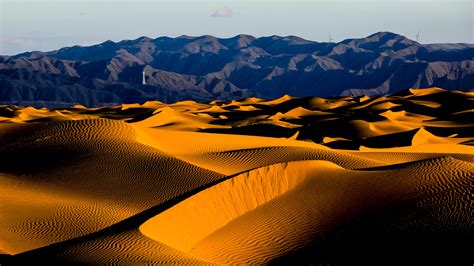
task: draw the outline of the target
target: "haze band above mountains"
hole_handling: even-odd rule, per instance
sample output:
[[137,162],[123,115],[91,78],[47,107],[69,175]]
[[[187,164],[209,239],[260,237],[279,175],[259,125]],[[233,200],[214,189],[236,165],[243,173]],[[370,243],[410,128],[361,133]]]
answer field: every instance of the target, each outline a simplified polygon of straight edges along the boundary
[[[316,42],[293,36],[282,37],[276,36],[257,38],[245,34],[225,39],[208,36],[193,37],[181,36],[176,38],[162,37],[155,39],[145,37],[117,42],[108,41],[89,47],[73,46],[49,52],[30,52],[12,56],[0,56],[0,104],[6,104],[54,108],[79,104],[90,107],[126,103],[142,103],[149,100],[172,102],[189,99],[200,101],[219,99],[224,100],[254,96],[273,99],[287,93],[294,96],[381,95],[392,94],[408,88],[439,87],[449,90],[472,91],[474,87],[474,44],[430,44],[424,45],[397,34],[386,32],[380,32],[361,39],[348,39],[338,43]],[[146,85],[142,84],[142,71],[146,75]]]

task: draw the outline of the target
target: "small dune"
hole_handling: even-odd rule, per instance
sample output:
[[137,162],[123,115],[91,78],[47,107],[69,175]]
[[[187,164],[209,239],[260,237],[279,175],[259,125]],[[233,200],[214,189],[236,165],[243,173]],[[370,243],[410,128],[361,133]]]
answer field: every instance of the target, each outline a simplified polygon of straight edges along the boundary
[[96,108],[77,106],[52,110],[0,105],[0,264],[27,265],[34,261],[60,265],[83,264],[87,265],[106,264],[134,265],[139,264],[230,264],[234,265],[289,264],[380,264],[400,262],[472,263],[472,256],[467,243],[472,240],[471,187],[474,180],[474,144],[473,94],[432,88],[418,90],[410,89],[391,96],[369,97],[298,98],[286,95],[274,100],[254,98],[203,103],[186,101],[170,104],[154,101]]

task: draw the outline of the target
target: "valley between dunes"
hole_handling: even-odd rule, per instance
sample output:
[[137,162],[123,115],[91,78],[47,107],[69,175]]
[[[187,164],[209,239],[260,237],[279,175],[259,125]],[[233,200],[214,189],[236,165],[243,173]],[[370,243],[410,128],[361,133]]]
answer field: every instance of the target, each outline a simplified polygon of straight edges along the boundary
[[269,264],[350,263],[356,261],[379,263],[423,261],[474,262],[468,244],[472,239],[472,186],[474,175],[474,93],[431,88],[405,91],[386,97],[295,98],[286,96],[273,100],[250,98],[237,101],[200,103],[189,101],[168,104],[153,102],[94,108],[79,106],[50,110],[0,105],[0,261],[24,264],[32,261],[66,265],[77,264]]

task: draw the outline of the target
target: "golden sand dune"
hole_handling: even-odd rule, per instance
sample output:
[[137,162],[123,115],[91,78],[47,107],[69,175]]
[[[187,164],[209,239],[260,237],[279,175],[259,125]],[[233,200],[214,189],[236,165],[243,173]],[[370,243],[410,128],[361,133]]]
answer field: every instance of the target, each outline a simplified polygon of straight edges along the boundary
[[196,129],[217,128],[227,128],[226,126],[222,126],[209,124],[210,121],[216,120],[212,116],[205,114],[193,114],[181,112],[178,111],[169,107],[164,107],[154,111],[152,116],[138,122],[133,123],[139,126],[153,128],[157,127],[162,128],[177,130],[183,130],[196,131]]
[[96,108],[74,107],[54,110],[0,106],[0,261],[25,264],[33,260],[57,264],[153,264],[157,263],[200,264],[330,263],[359,261],[378,262],[378,257],[393,260],[409,258],[470,262],[472,258],[464,241],[472,240],[470,191],[474,176],[474,122],[472,115],[474,95],[437,89],[406,90],[392,97],[296,98],[286,96],[270,101],[254,98],[228,102],[199,103],[188,101],[172,104],[153,102]]
[[[441,171],[437,174],[420,179],[418,175],[419,171],[426,171],[431,165],[416,166],[416,170],[404,168],[393,170],[367,172],[363,171],[349,171],[328,162],[313,161],[290,163],[284,166],[277,166],[252,172],[232,182],[230,188],[224,188],[225,184],[217,185],[212,196],[210,191],[205,191],[185,201],[145,223],[141,228],[143,232],[158,240],[208,261],[222,263],[242,263],[261,264],[279,258],[282,253],[292,253],[310,246],[329,231],[336,225],[359,218],[369,205],[373,208],[384,208],[391,204],[399,204],[405,200],[416,202],[415,206],[425,204],[429,205],[411,209],[410,230],[422,229],[425,222],[423,211],[430,208],[449,208],[449,203],[430,201],[431,196],[442,194],[448,195],[451,188],[445,188],[444,182],[453,182],[460,193],[459,198],[450,203],[459,202],[457,208],[430,222],[440,227],[446,221],[452,222],[454,227],[458,227],[468,231],[467,225],[470,219],[468,214],[469,202],[460,194],[468,192],[468,181],[465,177],[473,170],[472,166],[446,158],[452,164],[452,168]],[[182,208],[188,201],[191,206],[205,206],[204,213],[194,212]],[[404,231],[403,224],[383,224],[386,229]],[[181,237],[172,239],[179,242],[168,241],[167,237],[173,235]],[[177,220],[184,224],[174,223],[170,229],[168,225]],[[457,181],[451,180],[453,172],[457,177]],[[382,221],[384,216],[374,217]],[[382,184],[392,183],[389,188]],[[186,228],[190,230],[177,230],[177,228]],[[255,174],[259,180],[253,180]],[[369,192],[372,197],[366,197]],[[189,243],[180,243],[184,240]],[[198,198],[202,194],[203,199]]]
[[[182,161],[164,152],[139,143],[135,139],[135,129],[123,122],[103,119],[47,123],[27,124],[23,127],[11,129],[2,138],[3,163],[2,170],[9,174],[2,177],[2,190],[9,184],[23,184],[21,185],[8,185],[15,188],[14,193],[3,193],[4,202],[11,202],[11,206],[5,204],[4,217],[10,217],[2,227],[6,230],[20,230],[23,237],[17,237],[14,241],[23,242],[21,245],[33,245],[27,241],[30,237],[39,238],[49,233],[48,238],[42,238],[43,244],[49,244],[92,232],[117,222],[131,215],[179,195],[184,191],[221,178],[222,175]],[[71,230],[67,227],[63,227],[64,232],[58,232],[59,228],[54,224],[43,231],[35,229],[35,223],[39,220],[53,223],[56,216],[59,222],[64,222],[61,217],[68,219],[67,224],[82,225],[76,230]],[[46,210],[37,212],[38,208],[47,208],[43,203],[38,206],[29,203],[25,198],[35,198],[41,192],[53,198],[47,200],[55,211]],[[12,252],[25,251],[21,246],[15,244]],[[19,215],[15,209],[24,209],[29,216]],[[104,215],[100,212],[115,212],[115,215]],[[70,209],[83,213],[71,215]],[[167,191],[157,192],[163,187],[170,187]],[[77,205],[68,205],[70,200]],[[2,249],[8,252],[4,245]]]

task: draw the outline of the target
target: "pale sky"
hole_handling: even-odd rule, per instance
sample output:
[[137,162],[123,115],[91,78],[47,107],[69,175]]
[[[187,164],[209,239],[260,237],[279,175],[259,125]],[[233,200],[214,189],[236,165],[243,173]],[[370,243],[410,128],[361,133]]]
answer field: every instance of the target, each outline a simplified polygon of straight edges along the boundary
[[35,50],[47,51],[74,45],[90,45],[109,40],[117,41],[145,36],[149,37],[190,35],[197,36],[209,34],[218,37],[230,37],[242,33],[256,36],[285,35],[296,35],[310,40],[327,41],[330,33],[335,41],[351,38],[363,37],[379,31],[390,31],[415,39],[415,35],[420,31],[420,43],[456,42],[473,43],[473,26],[474,0],[363,0],[292,0],[213,0],[204,1],[198,0],[139,0],[135,1],[89,0],[0,0],[0,55],[9,55]]

